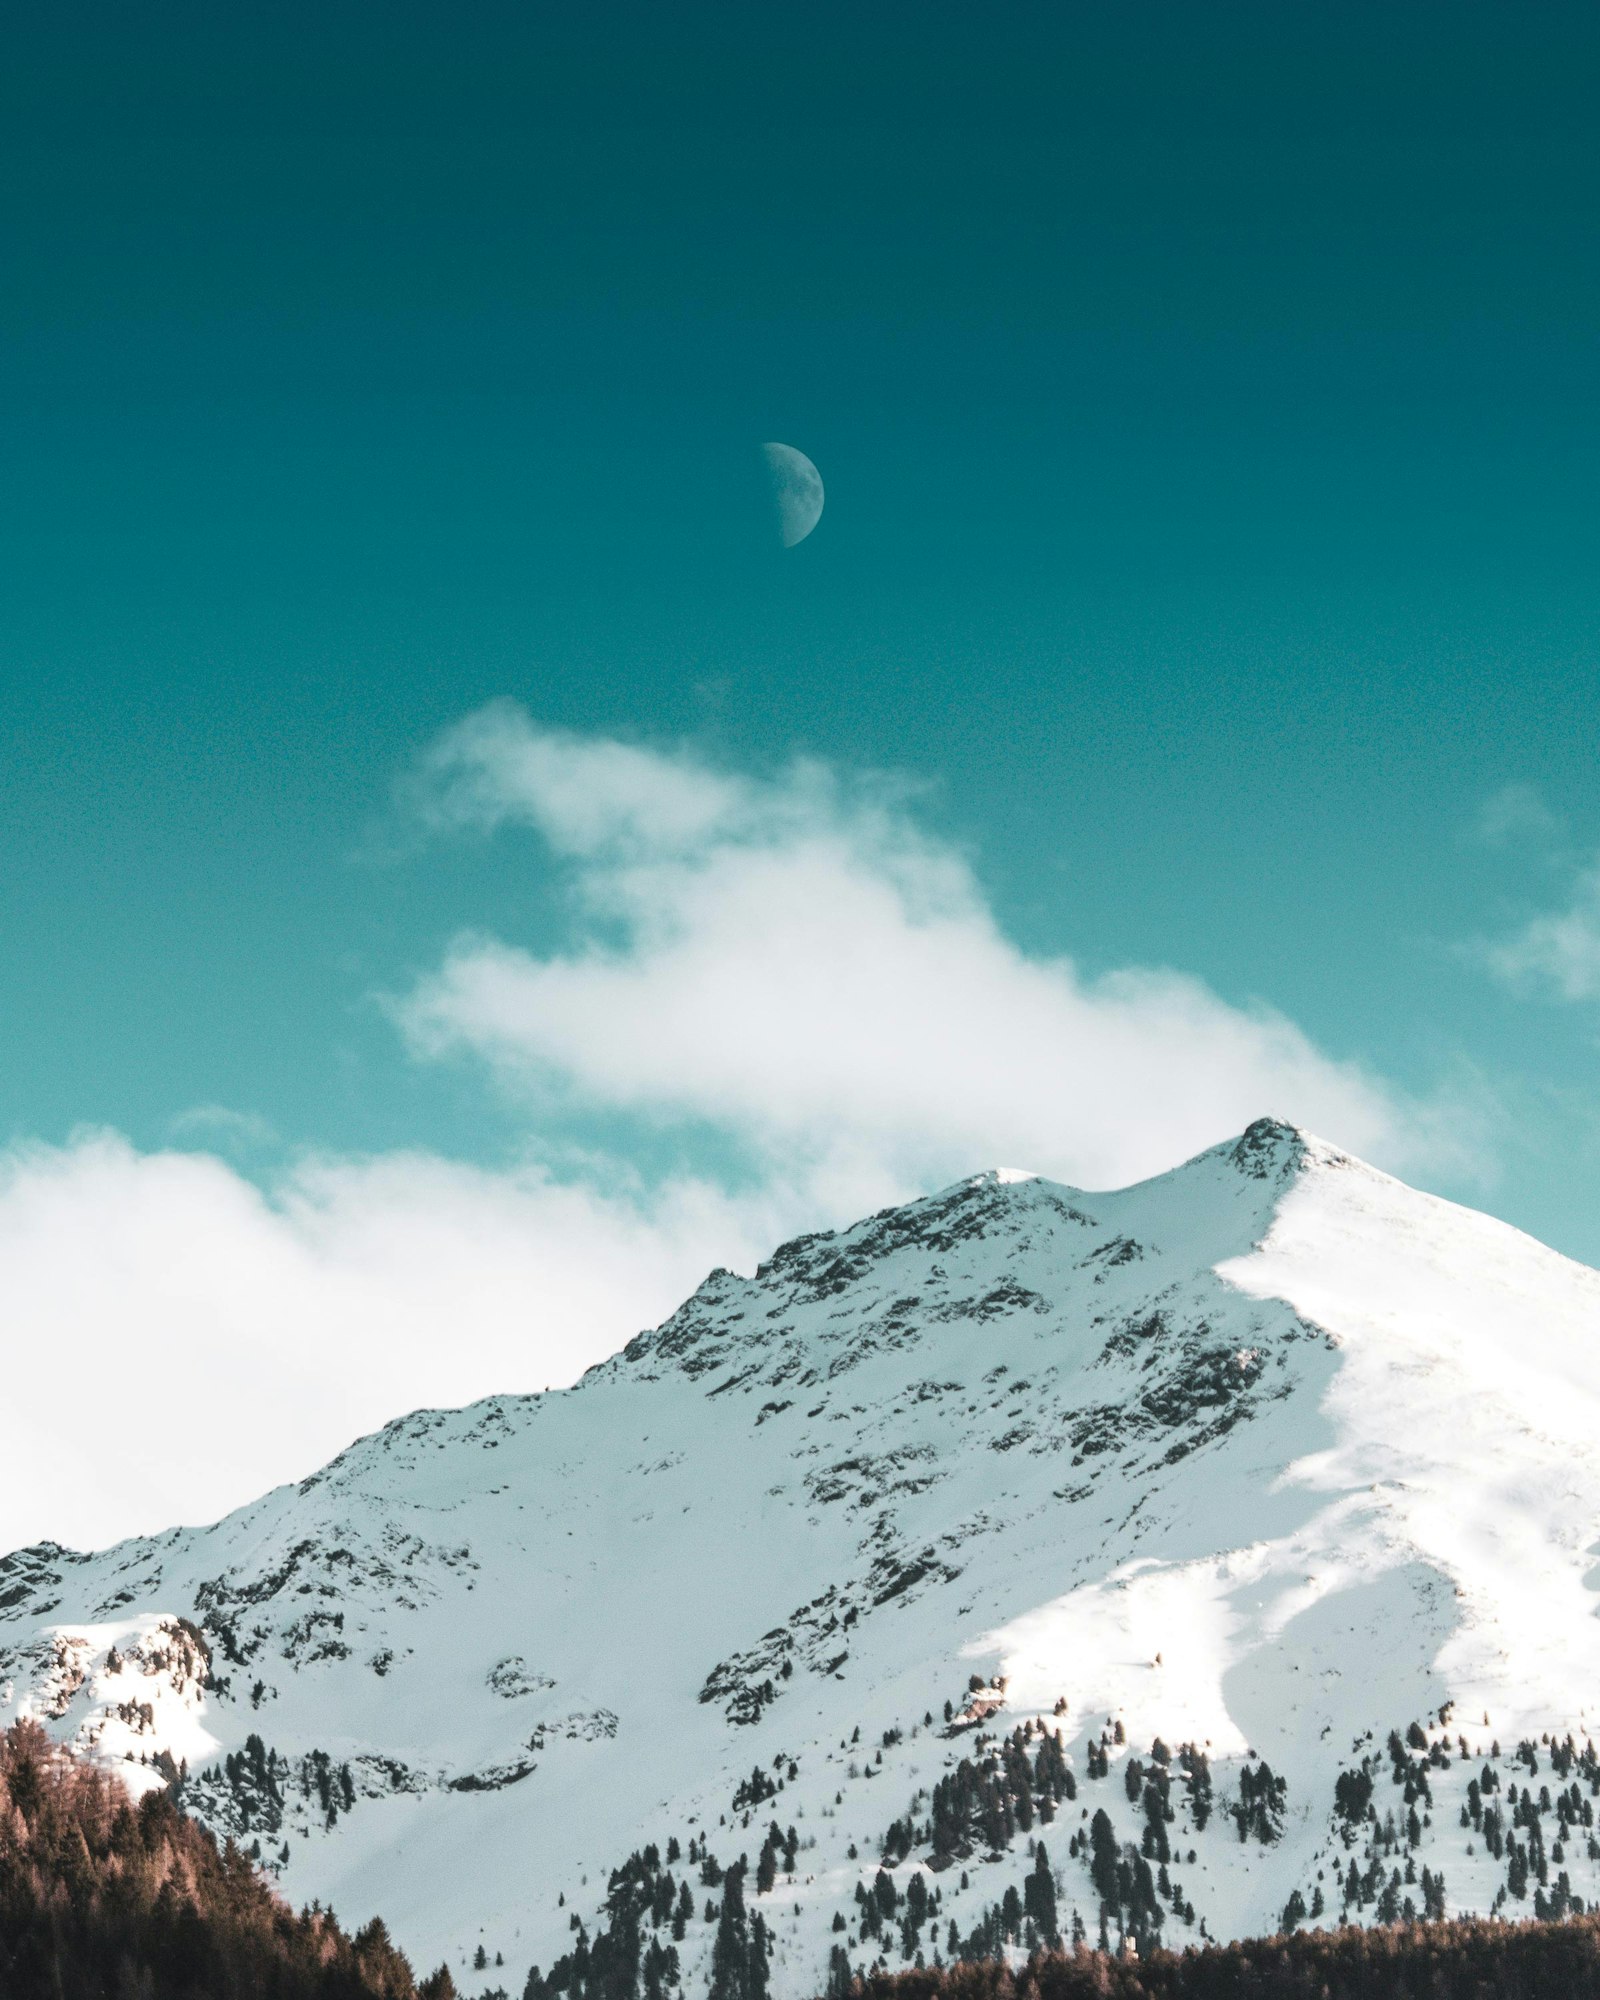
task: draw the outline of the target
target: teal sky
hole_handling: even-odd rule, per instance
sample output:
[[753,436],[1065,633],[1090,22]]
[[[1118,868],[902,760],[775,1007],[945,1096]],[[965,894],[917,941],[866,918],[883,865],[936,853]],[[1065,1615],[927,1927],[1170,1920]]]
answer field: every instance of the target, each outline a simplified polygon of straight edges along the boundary
[[[79,1124],[111,1125],[142,1149],[216,1141],[181,1114],[218,1105],[266,1122],[284,1151],[424,1149],[492,1167],[528,1146],[529,1109],[471,1063],[418,1060],[377,995],[407,993],[464,929],[549,952],[571,933],[568,886],[532,837],[421,842],[393,803],[395,785],[444,729],[503,696],[547,726],[692,752],[718,770],[772,775],[797,754],[911,778],[917,826],[966,856],[1001,929],[1027,956],[1183,971],[1237,1007],[1260,1001],[1412,1098],[1465,1104],[1479,1166],[1416,1174],[1598,1262],[1596,1032],[1584,883],[1600,841],[1594,733],[1600,612],[1599,15],[1592,6],[1266,5],[913,8],[318,5],[35,8],[12,22],[0,96],[9,172],[0,253],[0,1138],[62,1144]],[[549,1130],[643,1163],[711,1158],[715,1124],[563,1099]],[[775,437],[811,455],[829,494],[817,534],[785,554],[766,516],[755,447]],[[1566,912],[1564,973],[1526,927]]]

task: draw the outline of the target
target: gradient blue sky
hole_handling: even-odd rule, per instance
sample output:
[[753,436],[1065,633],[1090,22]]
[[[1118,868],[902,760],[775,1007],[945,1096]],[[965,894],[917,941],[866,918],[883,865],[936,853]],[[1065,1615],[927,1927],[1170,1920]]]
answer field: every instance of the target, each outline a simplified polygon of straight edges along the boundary
[[[412,992],[465,929],[548,954],[573,938],[572,882],[533,833],[423,840],[394,792],[443,731],[496,697],[577,738],[613,737],[768,782],[797,755],[908,778],[916,837],[965,860],[997,927],[1026,959],[1177,969],[1236,1007],[1261,1002],[1459,1132],[1413,1174],[1599,1261],[1595,702],[1600,579],[1598,15],[1592,5],[1242,4],[980,8],[359,6],[319,4],[37,8],[11,23],[1,111],[8,164],[0,297],[0,1041],[0,1135],[58,1147],[83,1123],[114,1127],[139,1151],[229,1143],[263,1184],[303,1147],[345,1156],[411,1148],[492,1167],[559,1140],[641,1169],[720,1172],[718,1122],[568,1090],[530,1104],[475,1062],[419,1057],[380,996]],[[765,512],[754,447],[773,436],[805,449],[828,483],[822,527],[786,555]],[[188,1121],[198,1105],[250,1115],[259,1135]]]

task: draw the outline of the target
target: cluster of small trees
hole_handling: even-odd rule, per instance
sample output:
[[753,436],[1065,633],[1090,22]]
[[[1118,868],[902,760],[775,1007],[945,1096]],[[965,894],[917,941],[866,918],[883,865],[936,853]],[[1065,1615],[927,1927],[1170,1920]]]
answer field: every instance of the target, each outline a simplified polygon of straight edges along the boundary
[[[1481,1831],[1488,1852],[1507,1863],[1507,1883],[1496,1902],[1525,1900],[1532,1881],[1535,1916],[1553,1920],[1584,1913],[1584,1898],[1573,1894],[1565,1867],[1568,1846],[1582,1841],[1589,1859],[1600,1859],[1600,1841],[1596,1841],[1593,1796],[1600,1793],[1600,1762],[1591,1741],[1579,1753],[1570,1735],[1564,1740],[1541,1739],[1559,1786],[1553,1799],[1548,1784],[1505,1785],[1501,1808],[1488,1802],[1487,1795],[1501,1787],[1497,1770],[1487,1762],[1478,1778],[1470,1781],[1461,1823]],[[1532,1778],[1540,1776],[1539,1746],[1526,1739],[1519,1743],[1514,1759]],[[1550,1845],[1546,1845],[1542,1818],[1549,1814],[1554,1820]],[[1587,1781],[1590,1796],[1585,1798],[1578,1779]],[[1558,1870],[1554,1885],[1549,1881],[1552,1865]]]
[[[1196,1831],[1203,1831],[1210,1818],[1213,1799],[1213,1784],[1208,1757],[1204,1751],[1192,1743],[1186,1743],[1179,1748],[1178,1762],[1190,1795],[1190,1813]],[[1152,1754],[1163,1747],[1158,1739]]]
[[[1177,1818],[1172,1800],[1171,1753],[1158,1737],[1152,1747],[1151,1761],[1148,1767],[1137,1757],[1130,1758],[1124,1768],[1124,1786],[1129,1803],[1141,1805],[1146,1819],[1139,1847],[1142,1855],[1163,1865],[1172,1859],[1168,1828]],[[1203,1811],[1197,1823],[1203,1825],[1210,1808],[1210,1771],[1203,1752],[1197,1752],[1187,1744],[1183,1753],[1191,1786],[1196,1782],[1196,1771],[1204,1777]]]
[[1028,1834],[1037,1822],[1050,1823],[1060,1802],[1077,1798],[1076,1780],[1066,1761],[1060,1732],[1030,1721],[996,1743],[981,1738],[978,1757],[961,1759],[933,1788],[928,1820],[920,1825],[910,1816],[893,1822],[883,1841],[883,1857],[891,1863],[904,1858],[921,1839],[929,1842],[936,1864],[955,1858],[966,1859],[979,1843],[992,1851],[1004,1850],[1018,1833]]
[[753,1767],[750,1776],[742,1781],[736,1791],[732,1803],[734,1812],[739,1813],[752,1809],[775,1796],[780,1788],[777,1781],[758,1765]]
[[871,1889],[858,1882],[855,1894],[862,1945],[893,1935],[894,1926],[898,1925],[902,1958],[910,1962],[920,1949],[923,1927],[937,1917],[942,1904],[937,1891],[930,1891],[927,1878],[920,1869],[913,1872],[902,1896],[890,1874],[880,1867]]
[[766,1894],[774,1887],[781,1862],[783,1873],[793,1874],[796,1867],[799,1835],[792,1824],[785,1834],[774,1821],[769,1827],[759,1854],[757,1870],[757,1894]]
[[[1187,1789],[1189,1814],[1196,1831],[1205,1829],[1213,1808],[1213,1782],[1208,1756],[1194,1742],[1184,1742],[1174,1753],[1159,1736],[1152,1742],[1148,1762],[1131,1755],[1123,1766],[1123,1784],[1130,1804],[1142,1804],[1147,1824],[1140,1848],[1146,1858],[1164,1862],[1171,1858],[1165,1829],[1177,1818],[1172,1802],[1174,1784]],[[1087,1771],[1091,1781],[1109,1777],[1109,1744],[1122,1745],[1126,1739],[1121,1720],[1087,1745]],[[1251,1773],[1251,1806],[1255,1805],[1257,1794],[1281,1817],[1283,1785],[1263,1763],[1259,1774]]]
[[[592,1941],[575,1916],[576,1944],[543,1975],[537,1965],[531,1968],[524,1987],[524,2000],[649,2000],[661,2000],[680,1982],[679,1944],[694,1916],[694,1895],[687,1874],[679,1882],[670,1870],[680,1859],[678,1842],[669,1841],[667,1866],[654,1842],[633,1854],[610,1876],[604,1919]],[[707,1855],[702,1880],[727,1886],[713,1859]],[[671,1942],[660,1935],[666,1928]]]
[[[702,1920],[717,1925],[711,1952],[708,2000],[766,2000],[773,1937],[762,1915],[747,1902],[748,1861],[743,1855],[725,1870],[704,1842],[691,1841],[685,1858],[675,1837],[669,1839],[665,1860],[654,1842],[633,1854],[610,1876],[604,1918],[592,1940],[575,1914],[572,1921],[577,1943],[544,1974],[536,1964],[527,1975],[522,2000],[664,2000],[681,1985],[680,1945],[696,1915],[695,1895],[687,1870],[680,1880],[671,1872],[674,1864],[698,1865],[700,1886],[720,1890],[720,1901],[707,1897]],[[765,1893],[774,1886],[780,1862],[787,1873],[793,1871],[799,1839],[793,1826],[785,1832],[774,1823],[768,1828],[758,1860],[755,1893]]]
[[[1520,1741],[1509,1762],[1538,1779],[1543,1751],[1559,1784],[1553,1797],[1549,1783],[1502,1784],[1499,1742],[1467,1784],[1458,1824],[1480,1838],[1488,1855],[1506,1865],[1506,1880],[1494,1898],[1493,1913],[1531,1898],[1536,1918],[1554,1920],[1584,1913],[1584,1898],[1574,1894],[1565,1867],[1569,1847],[1580,1843],[1590,1860],[1600,1860],[1592,1798],[1600,1792],[1600,1761],[1591,1742],[1579,1750],[1571,1737]],[[1418,1873],[1414,1856],[1431,1821],[1434,1798],[1430,1774],[1473,1758],[1464,1735],[1455,1738],[1455,1758],[1448,1733],[1432,1736],[1414,1720],[1403,1733],[1391,1731],[1385,1744],[1392,1786],[1401,1790],[1400,1806],[1380,1812],[1374,1782],[1383,1761],[1375,1752],[1335,1781],[1335,1813],[1346,1851],[1366,1835],[1365,1868],[1353,1858],[1337,1877],[1345,1913],[1371,1911],[1380,1924],[1444,1917],[1444,1880],[1425,1867]],[[1285,1922],[1307,1913],[1303,1898],[1293,1897]],[[1313,1919],[1323,1913],[1319,1889],[1308,1912]],[[1548,1844],[1544,1820],[1552,1819]]]
[[[987,1909],[964,1939],[952,1919],[946,1945],[952,1963],[1002,1960],[1007,1947],[1021,1947],[1032,1953],[1061,1943],[1057,1909],[1056,1885],[1044,1842],[1035,1844],[1033,1868],[1025,1878],[1021,1895],[1014,1885],[1007,1888],[1000,1902]],[[1081,1926],[1074,1936],[1082,1937]]]
[[180,1812],[165,1790],[150,1792],[135,1806],[120,1783],[58,1751],[36,1724],[22,1723],[0,1735],[0,1990],[8,2000],[99,2000],[99,1996],[140,1996],[140,2000],[454,2000],[455,1990],[447,1969],[419,1982],[376,1919],[352,1938],[326,1910],[291,1911],[232,1842],[219,1849],[209,1832]]
[[727,1871],[712,1954],[708,2000],[767,2000],[768,1968],[772,1946],[771,1935],[760,1913],[748,1910],[743,1892],[745,1869],[742,1860]]
[[[1448,1767],[1449,1758],[1439,1745],[1431,1745],[1420,1724],[1412,1722],[1403,1738],[1393,1730],[1386,1741],[1392,1785],[1401,1789],[1400,1813],[1389,1807],[1380,1820],[1375,1788],[1382,1761],[1375,1753],[1364,1757],[1358,1767],[1338,1773],[1334,1788],[1334,1821],[1347,1853],[1364,1833],[1366,1842],[1365,1868],[1352,1856],[1342,1873],[1334,1871],[1344,1914],[1372,1912],[1376,1922],[1387,1925],[1441,1919],[1445,1916],[1445,1879],[1424,1867],[1419,1880],[1414,1853],[1420,1844],[1433,1801],[1428,1771]],[[1285,1929],[1309,1917],[1314,1922],[1324,1915],[1326,1904],[1319,1880],[1309,1906],[1298,1890],[1292,1893],[1283,1913]],[[1395,1857],[1404,1852],[1403,1872]]]
[[1272,1771],[1270,1765],[1263,1759],[1256,1767],[1246,1763],[1240,1770],[1238,1800],[1230,1809],[1242,1842],[1253,1836],[1263,1844],[1273,1844],[1281,1833],[1286,1800],[1286,1781]]
[[[976,1756],[964,1758],[935,1783],[925,1822],[913,1812],[891,1823],[882,1843],[882,1859],[891,1867],[926,1842],[934,1871],[969,1857],[979,1847],[1002,1853],[1018,1835],[1056,1820],[1059,1802],[1077,1799],[1078,1784],[1066,1760],[1061,1731],[1031,1720],[998,1740],[979,1735]],[[1176,1820],[1175,1796],[1186,1790],[1189,1815],[1196,1829],[1204,1829],[1213,1809],[1213,1782],[1207,1753],[1191,1742],[1173,1751],[1157,1737],[1146,1760],[1133,1755],[1121,1766],[1128,1801],[1143,1808],[1144,1824],[1137,1844],[1120,1844],[1109,1815],[1100,1809],[1087,1829],[1070,1835],[1068,1856],[1086,1860],[1100,1901],[1100,1938],[1108,1942],[1112,1929],[1146,1946],[1158,1937],[1166,1903],[1191,1926],[1196,1914],[1167,1868],[1178,1859],[1168,1832]],[[1036,1867],[1024,1897],[1013,1887],[962,1937],[952,1923],[947,1950],[952,1961],[996,1957],[1013,1944],[1031,1948],[1057,1939],[1055,1879]],[[1242,1774],[1240,1803],[1231,1807],[1242,1838],[1277,1839],[1285,1804],[1285,1783],[1264,1763]],[[1123,1725],[1117,1721],[1087,1746],[1087,1773],[1091,1782],[1110,1776],[1110,1746],[1126,1743]],[[1042,1899],[1044,1882],[1049,1881],[1049,1912],[1035,1911],[1027,1898]]]
[[1112,1823],[1103,1809],[1097,1809],[1089,1826],[1090,1878],[1100,1900],[1100,1942],[1106,1942],[1108,1916],[1143,1950],[1148,1950],[1158,1937],[1163,1918],[1155,1880],[1147,1858],[1134,1845],[1119,1846]]
[[308,1812],[313,1801],[326,1829],[333,1828],[341,1814],[352,1811],[357,1798],[350,1764],[334,1762],[327,1752],[316,1748],[292,1763],[252,1731],[240,1752],[228,1753],[220,1766],[209,1766],[193,1778],[186,1772],[174,1772],[176,1796],[191,1810],[238,1837],[252,1836],[256,1843],[252,1850],[259,1858],[261,1838],[276,1840],[283,1831],[290,1792],[298,1792]]

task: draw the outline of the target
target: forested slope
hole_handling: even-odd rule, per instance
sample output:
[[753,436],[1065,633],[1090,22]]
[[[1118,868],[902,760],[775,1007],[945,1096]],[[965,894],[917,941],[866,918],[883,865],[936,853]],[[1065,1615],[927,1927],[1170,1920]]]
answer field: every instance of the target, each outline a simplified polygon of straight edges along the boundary
[[242,2000],[452,2000],[456,1989],[446,1969],[419,1983],[376,1919],[352,1939],[326,1910],[293,1912],[231,1843],[221,1849],[207,1831],[176,1808],[167,1792],[154,1789],[135,1804],[120,1781],[57,1750],[37,1725],[25,1722],[0,1735],[0,1993],[8,2000]]

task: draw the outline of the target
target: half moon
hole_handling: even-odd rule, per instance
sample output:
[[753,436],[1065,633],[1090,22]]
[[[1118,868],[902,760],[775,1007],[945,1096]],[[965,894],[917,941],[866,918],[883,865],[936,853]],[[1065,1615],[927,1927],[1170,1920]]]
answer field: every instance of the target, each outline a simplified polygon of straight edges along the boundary
[[793,547],[810,535],[821,516],[824,504],[824,489],[820,474],[811,460],[795,448],[779,442],[766,442],[762,448],[769,474],[781,541],[785,548]]

